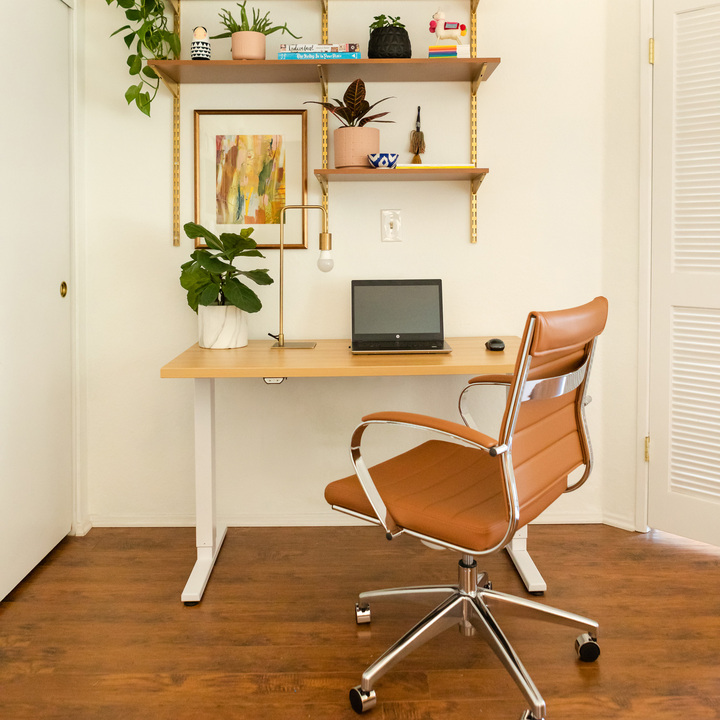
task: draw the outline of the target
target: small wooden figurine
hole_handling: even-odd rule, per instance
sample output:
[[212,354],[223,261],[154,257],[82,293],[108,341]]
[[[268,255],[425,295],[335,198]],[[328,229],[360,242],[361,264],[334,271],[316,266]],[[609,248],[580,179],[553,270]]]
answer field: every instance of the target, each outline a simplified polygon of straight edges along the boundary
[[429,28],[430,32],[434,32],[438,40],[453,40],[458,44],[462,44],[461,38],[467,34],[467,30],[466,25],[456,22],[449,22],[445,21],[445,14],[439,9],[432,17]]
[[208,38],[208,34],[206,28],[202,26],[196,26],[193,31],[193,39],[191,43],[190,53],[192,60],[210,60],[211,56],[211,46]]

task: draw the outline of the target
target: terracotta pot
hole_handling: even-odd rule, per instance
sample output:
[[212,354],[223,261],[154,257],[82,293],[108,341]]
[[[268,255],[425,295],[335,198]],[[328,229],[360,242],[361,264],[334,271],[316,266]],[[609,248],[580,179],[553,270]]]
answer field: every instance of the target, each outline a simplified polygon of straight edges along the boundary
[[231,44],[232,58],[236,60],[248,59],[251,60],[265,60],[266,37],[263,33],[251,31],[242,31],[231,34]]
[[334,132],[334,160],[335,168],[352,167],[371,167],[368,156],[379,152],[379,129],[364,126],[362,127],[345,127],[337,128]]
[[248,334],[247,313],[232,305],[218,305],[204,306],[200,305],[198,309],[199,331],[199,346],[204,348],[223,349],[245,347],[248,343]]

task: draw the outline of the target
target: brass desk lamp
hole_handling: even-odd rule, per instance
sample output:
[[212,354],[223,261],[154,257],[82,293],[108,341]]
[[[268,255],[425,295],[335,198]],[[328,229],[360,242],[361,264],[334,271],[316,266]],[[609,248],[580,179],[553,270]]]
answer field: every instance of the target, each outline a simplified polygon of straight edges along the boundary
[[271,348],[284,349],[311,349],[316,346],[316,342],[286,342],[284,337],[283,314],[284,290],[284,236],[285,214],[288,209],[319,209],[323,214],[323,228],[319,235],[320,256],[317,263],[318,268],[323,272],[329,272],[333,267],[334,263],[331,255],[332,237],[328,230],[328,221],[326,209],[319,205],[300,205],[284,205],[280,213],[279,297],[279,331],[277,336],[270,335],[278,340]]

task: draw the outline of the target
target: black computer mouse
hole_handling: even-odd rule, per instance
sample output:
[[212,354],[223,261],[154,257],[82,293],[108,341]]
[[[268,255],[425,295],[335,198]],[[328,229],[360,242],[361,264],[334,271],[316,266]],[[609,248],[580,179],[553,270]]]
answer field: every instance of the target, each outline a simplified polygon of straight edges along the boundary
[[492,338],[485,343],[486,348],[491,351],[501,351],[505,349],[505,344],[503,340],[498,338]]

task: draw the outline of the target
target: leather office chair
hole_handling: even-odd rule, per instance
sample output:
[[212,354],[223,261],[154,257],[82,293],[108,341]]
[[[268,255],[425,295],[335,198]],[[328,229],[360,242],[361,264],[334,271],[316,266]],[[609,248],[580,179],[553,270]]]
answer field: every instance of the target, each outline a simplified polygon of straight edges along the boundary
[[[540,720],[545,717],[546,703],[493,616],[493,609],[580,628],[575,648],[582,661],[594,661],[600,653],[597,641],[598,624],[591,619],[493,590],[485,572],[479,574],[475,557],[501,551],[517,531],[538,516],[563,493],[578,488],[589,476],[593,462],[584,415],[587,383],[597,336],[603,331],[607,316],[607,299],[600,297],[585,305],[561,311],[529,313],[513,375],[480,376],[471,380],[460,396],[460,412],[465,424],[405,412],[381,412],[366,416],[352,434],[351,455],[356,474],[329,484],[324,495],[333,508],[383,526],[388,539],[403,533],[460,553],[457,585],[387,589],[360,593],[355,616],[359,624],[371,621],[368,601],[386,597],[420,600],[437,596],[443,601],[363,672],[361,684],[350,691],[351,705],[360,714],[376,705],[375,682],[401,659],[444,630],[458,624],[466,636],[478,631],[502,662],[531,706],[522,716],[523,720]],[[368,469],[361,454],[361,440],[366,428],[391,424],[415,428],[440,436]],[[507,387],[507,400],[497,439],[472,428],[465,406],[469,390],[490,385]],[[584,465],[583,476],[569,487],[568,474]]]

